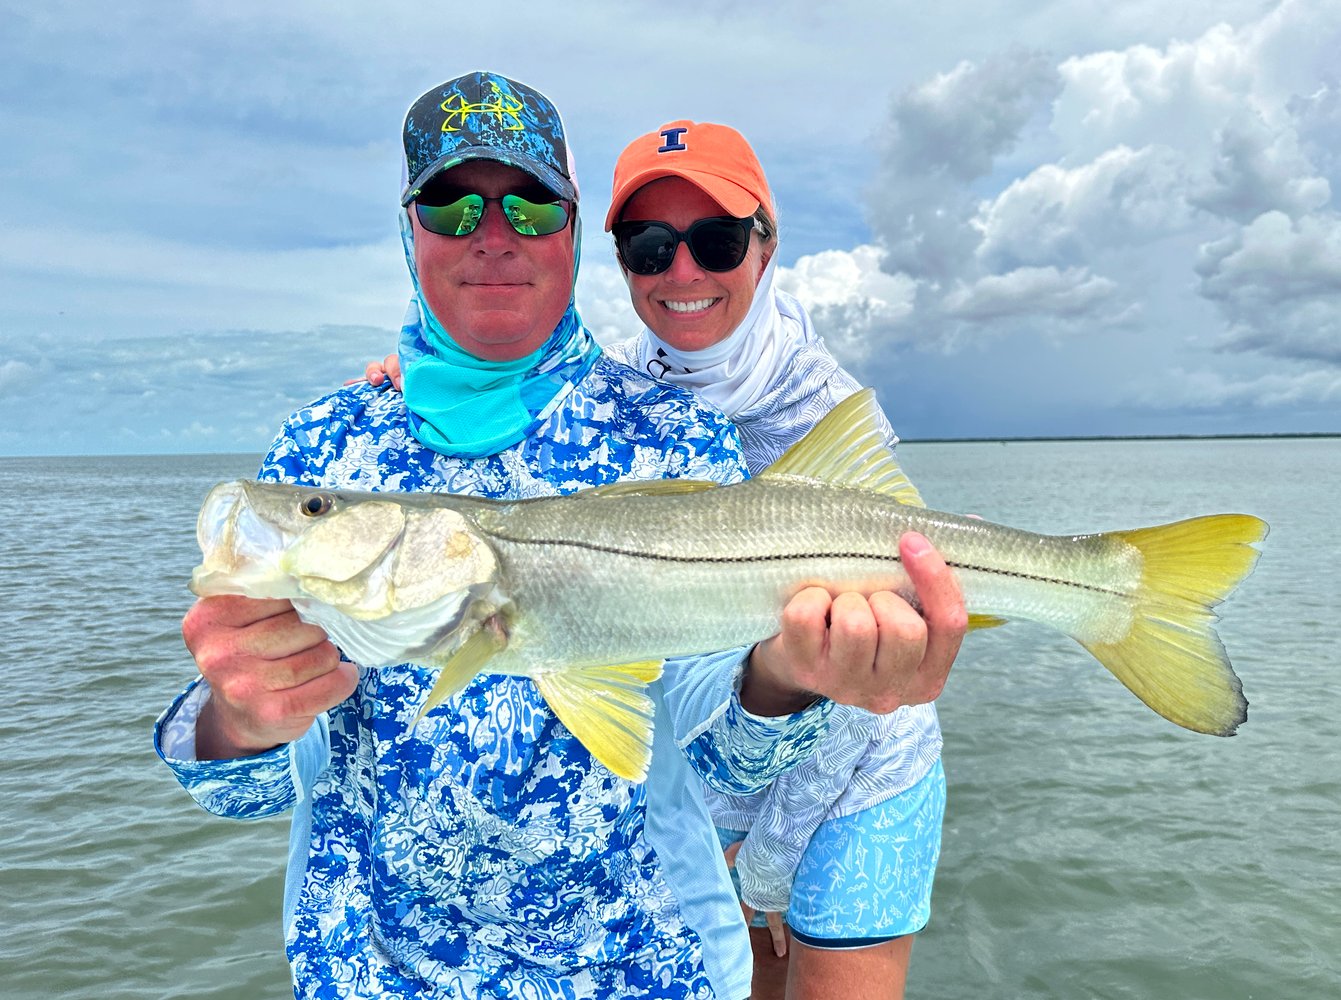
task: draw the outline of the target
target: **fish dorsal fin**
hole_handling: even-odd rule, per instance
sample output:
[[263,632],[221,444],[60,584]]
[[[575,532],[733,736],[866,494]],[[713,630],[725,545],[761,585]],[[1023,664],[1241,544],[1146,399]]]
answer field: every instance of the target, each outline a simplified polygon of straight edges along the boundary
[[821,481],[827,484],[870,490],[888,495],[907,505],[925,507],[924,502],[901,468],[884,434],[880,412],[872,389],[864,388],[842,401],[775,462],[762,472],[758,478],[798,478]]
[[651,758],[654,706],[646,691],[648,685],[662,674],[662,660],[653,660],[610,666],[574,668],[542,673],[533,678],[549,707],[595,758],[620,777],[637,782],[645,780]]
[[596,498],[604,498],[638,496],[660,496],[695,493],[714,488],[718,486],[717,482],[688,479],[665,479],[661,480],[618,482],[582,491],[581,496]]

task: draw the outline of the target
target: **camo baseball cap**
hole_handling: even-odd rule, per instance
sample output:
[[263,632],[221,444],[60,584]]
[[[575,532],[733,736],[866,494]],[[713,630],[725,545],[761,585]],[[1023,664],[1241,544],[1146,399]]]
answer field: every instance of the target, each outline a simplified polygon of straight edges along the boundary
[[400,203],[406,206],[435,175],[469,160],[490,159],[525,170],[564,200],[578,201],[578,189],[561,117],[551,101],[533,88],[498,74],[478,70],[434,87],[416,100],[407,113],[403,131],[407,184]]

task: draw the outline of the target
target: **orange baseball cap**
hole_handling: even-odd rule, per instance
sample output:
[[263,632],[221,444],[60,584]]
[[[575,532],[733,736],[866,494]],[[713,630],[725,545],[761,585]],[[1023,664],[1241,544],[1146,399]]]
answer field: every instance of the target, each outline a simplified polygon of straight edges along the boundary
[[679,120],[667,124],[632,141],[620,155],[615,166],[611,202],[605,221],[605,230],[610,232],[625,203],[640,187],[657,178],[678,176],[696,185],[720,204],[732,216],[743,218],[750,216],[762,205],[774,212],[772,196],[763,169],[749,144],[739,132],[726,125]]

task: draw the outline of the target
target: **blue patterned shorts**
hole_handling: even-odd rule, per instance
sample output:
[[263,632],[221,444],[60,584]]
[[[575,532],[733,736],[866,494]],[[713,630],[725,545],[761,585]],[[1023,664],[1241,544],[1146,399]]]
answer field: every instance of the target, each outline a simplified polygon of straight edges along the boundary
[[[946,780],[939,759],[924,778],[902,793],[862,811],[822,822],[809,843],[796,872],[786,919],[794,937],[809,946],[832,949],[865,947],[921,930],[929,920],[933,879],[940,852],[942,822],[946,803]],[[718,830],[724,846],[743,838],[743,833]],[[763,916],[757,914],[752,926],[765,926]]]

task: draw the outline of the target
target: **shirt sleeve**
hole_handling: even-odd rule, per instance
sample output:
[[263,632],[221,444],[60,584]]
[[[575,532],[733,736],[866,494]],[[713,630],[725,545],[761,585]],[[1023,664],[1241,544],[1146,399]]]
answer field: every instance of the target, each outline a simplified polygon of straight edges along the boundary
[[[712,654],[666,660],[663,670],[666,699],[673,721],[676,742],[698,774],[710,787],[727,794],[753,794],[768,785],[774,778],[811,755],[825,731],[831,703],[825,699],[794,715],[762,718],[747,711],[740,702],[739,689],[749,651],[749,646]],[[670,451],[666,477],[711,480],[726,485],[742,481],[748,474],[736,429],[726,417],[710,407],[698,405],[681,438]]]
[[844,794],[875,733],[876,715],[854,708],[842,706],[831,713],[828,732],[818,751],[790,772],[784,781],[775,783],[763,800],[736,859],[742,901],[759,911],[785,912],[789,905],[791,888],[800,859],[822,821],[828,817],[839,798]]
[[[329,741],[326,717],[320,715],[306,734],[297,741],[248,758],[198,761],[194,747],[198,714],[210,695],[209,683],[199,676],[159,717],[154,728],[155,750],[190,795],[206,810],[220,816],[242,820],[258,819],[278,815],[292,808],[305,795],[329,759]],[[300,481],[311,478],[303,461],[303,452],[293,437],[290,418],[276,437],[260,468],[259,479],[270,481]]]
[[761,717],[748,712],[739,701],[739,688],[750,646],[718,653],[667,660],[662,671],[666,702],[671,715],[676,745],[684,752],[692,767],[710,787],[727,794],[752,794],[769,784],[774,778],[811,756],[827,728],[827,719],[833,703],[824,699],[800,712],[780,717]]
[[199,711],[209,696],[208,682],[197,678],[158,719],[155,728],[155,750],[196,803],[215,815],[242,820],[260,819],[282,814],[309,795],[313,783],[329,761],[329,732],[325,715],[319,716],[299,740],[247,758],[201,761],[195,757],[195,725]]
[[736,427],[718,411],[698,404],[687,417],[679,438],[668,451],[664,472],[665,478],[683,478],[714,481],[724,486],[743,481],[749,475]]

